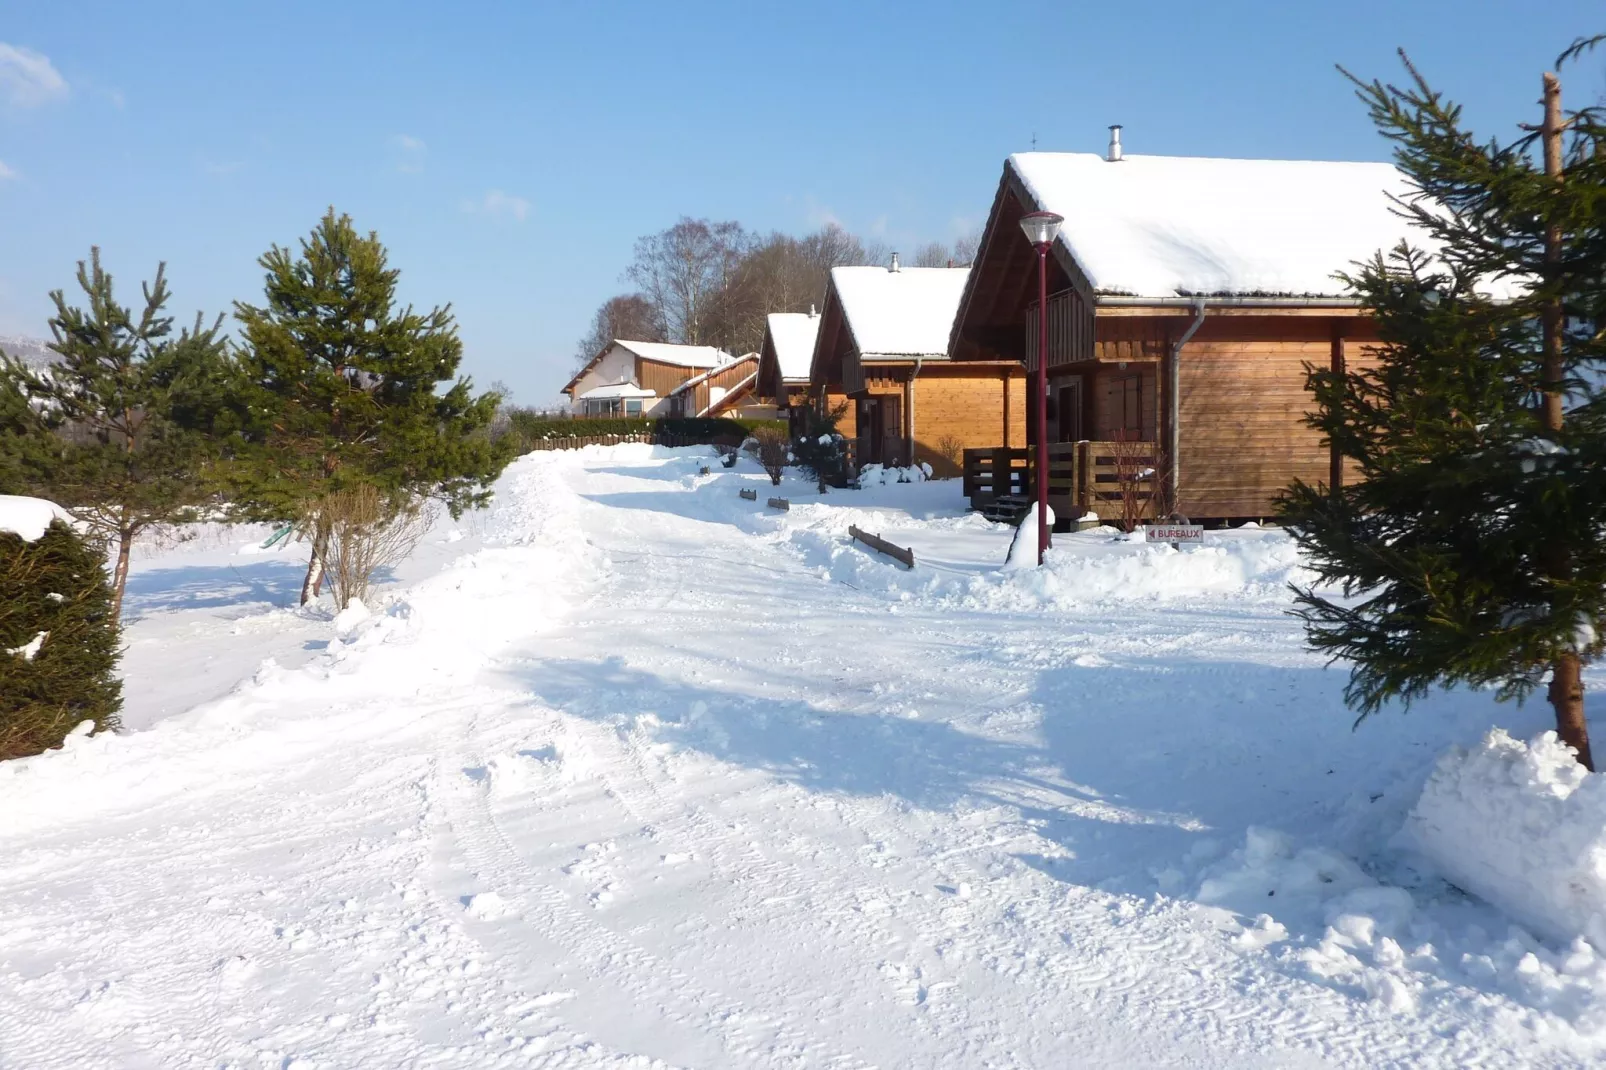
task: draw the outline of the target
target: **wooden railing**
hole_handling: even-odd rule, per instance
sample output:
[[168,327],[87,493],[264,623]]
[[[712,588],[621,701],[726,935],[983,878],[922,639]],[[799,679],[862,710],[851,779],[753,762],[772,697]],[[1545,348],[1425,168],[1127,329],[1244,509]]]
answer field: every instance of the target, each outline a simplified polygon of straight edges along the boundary
[[[1152,516],[1157,485],[1157,451],[1155,442],[1086,441],[1049,444],[1049,504],[1061,520],[1073,521],[1091,511],[1103,520],[1124,520],[1131,509],[1134,520]],[[1005,495],[1032,496],[1035,488],[1035,451],[1027,448],[965,449],[963,457],[963,492],[977,510]]]

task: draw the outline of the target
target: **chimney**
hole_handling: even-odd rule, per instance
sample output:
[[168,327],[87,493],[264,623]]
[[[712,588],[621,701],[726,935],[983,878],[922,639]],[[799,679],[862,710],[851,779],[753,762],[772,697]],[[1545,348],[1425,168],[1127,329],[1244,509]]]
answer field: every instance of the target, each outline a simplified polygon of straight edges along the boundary
[[1121,124],[1110,125],[1110,138],[1106,158],[1108,162],[1120,162],[1123,158],[1123,152],[1121,142]]
[[811,303],[810,309],[808,314],[810,318],[815,318],[817,315],[816,307],[814,303]]
[[901,271],[898,254],[895,250],[891,255],[890,264],[888,268],[889,272],[896,273]]

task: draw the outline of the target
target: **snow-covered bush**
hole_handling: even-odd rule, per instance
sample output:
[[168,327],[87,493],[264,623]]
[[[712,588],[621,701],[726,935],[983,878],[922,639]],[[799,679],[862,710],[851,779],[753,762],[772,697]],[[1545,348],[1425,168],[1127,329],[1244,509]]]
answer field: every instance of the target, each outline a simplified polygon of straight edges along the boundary
[[815,479],[822,494],[828,486],[845,486],[849,477],[846,439],[837,431],[837,423],[846,412],[845,405],[830,413],[822,415],[812,408],[808,409],[807,424],[792,446],[792,453],[796,464]]
[[86,720],[99,732],[117,728],[122,685],[115,675],[119,655],[118,631],[100,547],[90,544],[63,520],[59,508],[37,499],[0,497],[0,760],[32,755],[60,746],[70,732]]

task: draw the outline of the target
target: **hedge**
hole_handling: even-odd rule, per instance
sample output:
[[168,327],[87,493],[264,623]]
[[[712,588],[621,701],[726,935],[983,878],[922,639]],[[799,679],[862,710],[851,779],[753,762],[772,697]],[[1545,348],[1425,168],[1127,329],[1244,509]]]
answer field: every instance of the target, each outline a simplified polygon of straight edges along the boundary
[[595,437],[644,435],[673,444],[739,444],[757,428],[767,426],[786,430],[786,421],[683,417],[650,418],[610,417],[598,418],[560,418],[544,417],[515,410],[509,413],[510,429],[528,444],[543,438]]

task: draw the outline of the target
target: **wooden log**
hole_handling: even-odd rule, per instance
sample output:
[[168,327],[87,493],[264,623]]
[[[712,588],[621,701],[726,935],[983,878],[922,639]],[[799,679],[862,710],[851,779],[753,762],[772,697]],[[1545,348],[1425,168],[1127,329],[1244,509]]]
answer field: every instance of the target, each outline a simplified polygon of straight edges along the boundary
[[883,539],[878,535],[865,532],[851,524],[848,530],[852,539],[859,541],[874,550],[901,562],[911,570],[914,566],[914,557],[912,549],[899,547]]
[[785,511],[789,511],[789,500],[784,498],[769,498],[766,503],[769,507]]
[[739,495],[742,499],[757,501],[757,491],[753,489],[743,489],[739,491]]

